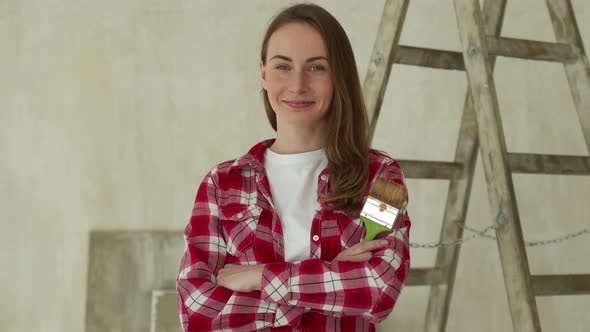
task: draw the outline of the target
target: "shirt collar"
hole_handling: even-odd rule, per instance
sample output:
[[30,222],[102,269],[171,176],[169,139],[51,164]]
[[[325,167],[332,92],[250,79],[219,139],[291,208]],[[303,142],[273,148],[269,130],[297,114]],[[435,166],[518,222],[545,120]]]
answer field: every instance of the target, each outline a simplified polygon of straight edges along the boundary
[[246,154],[239,158],[235,160],[233,164],[230,166],[229,171],[240,170],[248,166],[255,170],[259,170],[263,168],[264,160],[264,151],[274,143],[275,138],[271,138],[262,141],[253,146]]
[[[253,146],[245,155],[235,160],[233,164],[229,167],[229,171],[238,171],[243,169],[249,167],[255,171],[261,171],[264,167],[264,151],[274,143],[275,138],[271,138],[262,141]],[[320,193],[326,193],[328,189],[328,180],[329,176],[327,167],[320,173],[320,182],[318,188]],[[326,201],[318,197],[318,203],[323,204],[327,203],[331,205],[334,202]],[[334,209],[333,212],[345,214],[344,210]]]

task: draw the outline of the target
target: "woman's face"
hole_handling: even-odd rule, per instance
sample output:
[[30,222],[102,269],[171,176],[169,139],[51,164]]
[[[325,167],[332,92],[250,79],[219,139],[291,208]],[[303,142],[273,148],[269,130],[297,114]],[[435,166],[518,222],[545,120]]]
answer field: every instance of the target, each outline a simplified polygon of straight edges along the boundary
[[333,96],[333,84],[331,78],[326,46],[320,34],[311,26],[301,23],[289,23],[276,30],[271,36],[268,42],[266,58],[266,66],[261,63],[260,68],[263,88],[267,91],[269,101],[277,117],[277,122],[280,127],[287,124],[299,127],[313,127],[323,124]]

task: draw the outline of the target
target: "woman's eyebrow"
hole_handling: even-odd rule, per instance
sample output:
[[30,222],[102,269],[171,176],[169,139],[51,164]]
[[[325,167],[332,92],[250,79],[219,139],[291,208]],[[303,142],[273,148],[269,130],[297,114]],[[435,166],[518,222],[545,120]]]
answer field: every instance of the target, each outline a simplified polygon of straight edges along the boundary
[[[292,62],[293,60],[290,58],[286,56],[282,55],[274,55],[270,60],[277,58],[279,59],[283,59],[283,60]],[[325,57],[321,56],[315,56],[317,57],[312,57],[305,60],[306,64],[307,62],[311,62],[315,60],[323,59],[327,61],[329,60]]]

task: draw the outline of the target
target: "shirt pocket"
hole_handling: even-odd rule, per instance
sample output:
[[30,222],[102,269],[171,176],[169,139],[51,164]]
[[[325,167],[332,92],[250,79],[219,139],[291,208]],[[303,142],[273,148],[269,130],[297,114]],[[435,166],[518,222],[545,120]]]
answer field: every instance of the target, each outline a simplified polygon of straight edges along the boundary
[[232,204],[220,207],[220,212],[222,219],[221,227],[226,244],[226,252],[233,256],[237,257],[241,255],[254,245],[256,232],[257,227],[262,208],[256,205],[236,204]]

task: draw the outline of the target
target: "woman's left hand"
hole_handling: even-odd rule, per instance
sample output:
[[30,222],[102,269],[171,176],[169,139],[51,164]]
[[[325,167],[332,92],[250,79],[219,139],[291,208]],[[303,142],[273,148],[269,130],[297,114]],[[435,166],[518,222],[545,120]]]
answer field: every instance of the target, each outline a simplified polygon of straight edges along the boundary
[[234,291],[246,292],[250,292],[258,290],[261,290],[262,276],[264,268],[264,264],[254,265],[245,265],[227,264],[217,272],[217,283],[218,285]]

